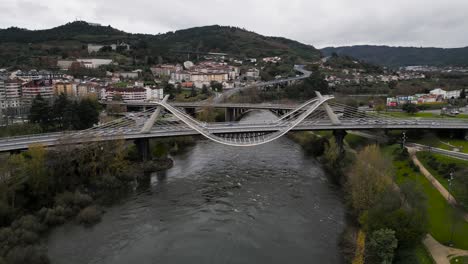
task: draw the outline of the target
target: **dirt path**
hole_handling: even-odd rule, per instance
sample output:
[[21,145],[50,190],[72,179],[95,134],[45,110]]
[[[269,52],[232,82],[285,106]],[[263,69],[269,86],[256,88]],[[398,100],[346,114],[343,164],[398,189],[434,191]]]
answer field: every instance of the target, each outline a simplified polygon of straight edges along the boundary
[[449,257],[451,258],[461,256],[468,256],[468,250],[464,250],[448,247],[441,244],[437,241],[430,235],[428,234],[424,240],[423,239],[423,243],[430,253],[437,264],[450,264]]

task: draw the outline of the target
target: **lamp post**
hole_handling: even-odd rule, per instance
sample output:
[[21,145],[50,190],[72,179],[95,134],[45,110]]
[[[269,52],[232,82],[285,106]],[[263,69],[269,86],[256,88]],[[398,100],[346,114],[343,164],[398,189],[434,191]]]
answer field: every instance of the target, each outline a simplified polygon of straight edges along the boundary
[[[455,210],[454,201],[451,202],[453,210],[452,213],[453,214],[452,217],[451,236],[449,242],[449,246],[453,246],[453,241],[455,222],[456,213]],[[449,186],[449,198],[450,200],[452,196],[453,198],[453,195],[451,195],[453,182],[454,178],[454,173],[452,169],[449,175],[450,175],[448,180]]]
[[407,138],[406,136],[406,132],[403,132],[402,135],[402,139],[401,148],[404,149]]

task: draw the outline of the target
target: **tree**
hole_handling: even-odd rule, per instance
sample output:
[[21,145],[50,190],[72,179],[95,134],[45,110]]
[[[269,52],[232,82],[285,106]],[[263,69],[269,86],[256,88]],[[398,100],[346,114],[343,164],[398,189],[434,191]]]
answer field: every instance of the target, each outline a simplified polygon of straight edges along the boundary
[[75,129],[86,129],[91,127],[99,122],[99,106],[98,101],[86,98],[82,100],[81,100],[77,108],[77,114],[79,121],[75,124],[74,125]]
[[218,92],[222,92],[223,90],[223,85],[220,83],[216,81],[212,81],[211,83],[211,87],[214,91]]
[[351,172],[348,179],[348,191],[351,197],[351,204],[358,214],[361,214],[373,206],[381,195],[392,182],[391,173],[391,165],[388,160],[383,157],[378,146],[376,145],[372,145],[366,147],[358,153],[356,158],[352,166]]
[[466,93],[465,88],[463,88],[460,93],[460,99],[466,99]]
[[196,97],[197,95],[197,90],[196,92],[194,85],[191,89],[190,97]]
[[98,50],[100,51],[98,52],[112,52],[113,48],[112,50],[112,47],[107,45],[108,46],[104,46]]
[[394,89],[398,86],[398,82],[393,80],[391,81],[390,81],[388,85],[390,89],[394,90],[392,89]]
[[325,163],[326,166],[331,169],[338,168],[339,166],[340,149],[334,138],[331,138],[328,143],[328,144],[325,145],[324,155]]
[[40,95],[42,94],[38,94],[34,99],[31,106],[29,117],[30,122],[39,124],[40,125],[42,129],[47,130],[51,124],[51,107],[50,107],[48,102]]
[[402,110],[408,113],[409,114],[414,114],[418,112],[419,111],[418,107],[414,104],[410,103],[405,103],[404,105],[403,103]]
[[370,259],[375,261],[375,263],[390,264],[392,263],[394,256],[394,252],[398,245],[398,241],[395,236],[395,231],[388,229],[379,229],[381,230],[374,231],[371,235],[368,242],[367,247],[368,251],[368,255]]
[[202,88],[201,93],[205,95],[209,95],[209,91],[207,86],[205,85],[203,85]]
[[54,103],[52,107],[52,115],[54,123],[57,123],[60,128],[66,128],[67,126],[68,125],[64,125],[64,119],[65,111],[71,102],[70,102],[65,94],[61,93],[58,98],[54,101]]

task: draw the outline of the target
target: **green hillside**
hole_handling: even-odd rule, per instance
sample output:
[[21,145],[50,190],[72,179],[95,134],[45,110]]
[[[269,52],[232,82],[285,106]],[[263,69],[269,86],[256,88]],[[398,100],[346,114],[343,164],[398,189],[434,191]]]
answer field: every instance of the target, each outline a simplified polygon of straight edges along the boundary
[[[63,58],[88,56],[86,47],[87,43],[105,44],[112,44],[118,42],[126,42],[132,46],[132,50],[122,55],[131,59],[133,64],[150,65],[162,60],[168,62],[186,59],[186,55],[181,55],[176,51],[215,52],[222,52],[241,58],[250,57],[283,56],[294,62],[303,62],[319,60],[321,53],[312,46],[303,44],[292,40],[278,37],[267,37],[239,28],[214,25],[187,29],[155,35],[126,33],[108,26],[95,26],[83,21],[77,21],[61,26],[44,30],[31,30],[16,28],[0,29],[0,67],[22,65],[40,66],[48,63],[46,58]],[[101,56],[114,56],[117,54],[97,54]]]
[[330,56],[334,53],[341,55],[347,55],[371,63],[392,67],[418,65],[441,66],[468,66],[468,47],[462,48],[428,48],[406,47],[373,46],[370,45],[364,45],[360,46],[336,47],[325,48],[321,50],[324,56]]

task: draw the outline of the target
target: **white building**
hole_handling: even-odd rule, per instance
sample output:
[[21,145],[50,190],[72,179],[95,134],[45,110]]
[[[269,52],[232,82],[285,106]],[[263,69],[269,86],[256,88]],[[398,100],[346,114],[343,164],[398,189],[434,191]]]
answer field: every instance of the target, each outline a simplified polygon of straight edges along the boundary
[[7,81],[0,80],[0,109],[13,108],[21,107],[20,106],[21,84],[21,82],[17,80],[5,80]]
[[444,90],[440,88],[436,88],[436,89],[430,91],[430,94],[434,95],[441,96],[444,98],[446,98],[447,94],[448,93]]
[[68,70],[76,60],[58,60],[57,62],[57,66],[62,70]]
[[99,52],[102,48],[106,46],[110,46],[113,51],[116,51],[118,47],[124,50],[130,50],[130,45],[122,42],[123,43],[107,45],[97,44],[88,44],[87,49],[88,49],[88,53]]
[[117,72],[113,74],[114,77],[128,79],[137,79],[139,76],[139,72]]
[[460,98],[461,92],[461,90],[456,90],[452,91],[447,91],[446,94],[446,99],[456,99]]
[[77,62],[82,63],[84,67],[94,69],[101,67],[99,66],[109,65],[113,63],[112,59],[106,59],[87,58],[83,59],[77,59]]
[[116,96],[121,96],[122,100],[125,102],[141,102],[145,101],[147,97],[147,93],[146,89],[138,87],[134,87],[136,88],[106,88],[102,91],[104,94],[103,99],[108,101],[112,101],[115,97]]
[[155,101],[162,100],[164,97],[164,92],[163,88],[153,87],[147,87],[143,88],[146,90],[146,100],[151,101]]

